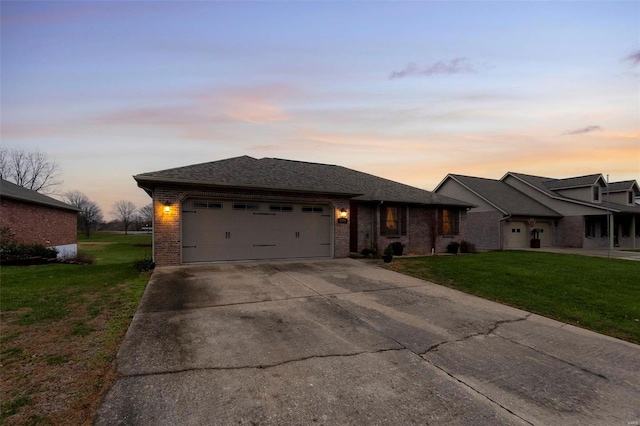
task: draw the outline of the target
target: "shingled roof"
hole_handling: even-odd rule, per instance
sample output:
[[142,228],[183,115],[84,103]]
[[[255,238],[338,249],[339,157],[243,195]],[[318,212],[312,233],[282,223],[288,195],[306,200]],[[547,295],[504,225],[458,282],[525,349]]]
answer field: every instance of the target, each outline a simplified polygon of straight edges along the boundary
[[5,198],[36,204],[68,210],[79,211],[76,207],[29,189],[17,185],[11,182],[1,179],[0,180],[0,198]]
[[242,156],[223,160],[135,175],[134,178],[140,187],[148,189],[160,183],[203,185],[217,187],[230,187],[298,192],[309,192],[344,195],[358,201],[379,201],[466,207],[474,207],[470,204],[413,187],[340,166],[272,158],[257,159],[247,156]]
[[[603,203],[593,203],[582,200],[578,200],[564,196],[555,191],[562,189],[589,186],[595,185],[601,178],[604,186],[605,184],[602,174],[597,174],[565,179],[555,179],[512,172],[508,172],[502,179],[503,180],[509,175],[529,184],[547,195],[553,198],[575,203],[592,206],[593,208],[603,209],[607,208],[607,204]],[[635,206],[630,206],[614,203],[608,203],[608,208],[616,212],[640,213],[640,208]],[[625,187],[630,191],[632,184],[637,184],[636,181],[626,181],[622,182],[609,183],[610,188]],[[606,187],[603,187],[603,194],[607,193]],[[617,192],[613,188],[610,192]],[[629,186],[625,186],[628,182]]]
[[578,177],[573,178],[559,179],[524,174],[522,173],[509,172],[504,176],[511,175],[533,186],[542,192],[553,197],[559,197],[559,193],[554,192],[561,189],[576,188],[595,185],[599,179],[603,179],[601,174],[597,174]]
[[[636,193],[640,192],[637,182],[634,180],[629,180],[627,181],[613,182],[609,183],[608,187],[610,192],[620,192],[633,191]],[[605,193],[608,191],[605,189]]]
[[493,205],[504,214],[510,214],[516,216],[559,217],[563,216],[562,215],[521,192],[506,183],[499,180],[467,176],[462,175],[450,174],[449,176],[460,184],[466,187],[489,203]]
[[548,189],[553,190],[573,188],[577,188],[589,186],[593,186],[597,184],[599,180],[603,180],[602,174],[592,174],[583,176],[560,179],[547,178],[544,182],[545,185]]

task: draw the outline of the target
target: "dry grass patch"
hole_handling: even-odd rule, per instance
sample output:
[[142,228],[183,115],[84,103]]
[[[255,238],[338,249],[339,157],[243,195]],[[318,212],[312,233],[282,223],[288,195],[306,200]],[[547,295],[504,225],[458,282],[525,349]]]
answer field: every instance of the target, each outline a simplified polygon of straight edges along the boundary
[[[42,425],[91,424],[104,394],[116,378],[114,362],[117,351],[150,276],[148,273],[139,274],[131,263],[147,254],[144,249],[134,248],[132,244],[145,242],[116,237],[112,243],[93,245],[101,251],[102,258],[94,265],[44,265],[24,267],[3,267],[0,271],[2,282],[2,294],[0,314],[0,396],[1,406],[0,423],[10,425],[25,424]],[[92,244],[82,243],[82,248],[92,252]]]

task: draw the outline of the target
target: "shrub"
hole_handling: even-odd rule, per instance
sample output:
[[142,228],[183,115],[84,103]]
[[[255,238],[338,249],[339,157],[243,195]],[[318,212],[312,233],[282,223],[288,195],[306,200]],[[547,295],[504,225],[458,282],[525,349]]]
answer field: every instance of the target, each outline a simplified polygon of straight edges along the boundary
[[390,244],[390,247],[392,247],[393,253],[393,255],[397,256],[401,256],[403,253],[404,245],[400,242],[395,242]]
[[41,245],[31,245],[27,246],[31,254],[29,257],[41,257],[49,259],[57,257],[58,250],[54,248],[48,248]]
[[134,262],[134,265],[136,269],[140,272],[144,272],[152,270],[155,268],[155,264],[151,258],[146,255],[145,255],[144,259]]
[[51,258],[56,258],[58,251],[54,248],[48,248],[39,244],[22,244],[15,241],[15,236],[9,228],[2,228],[0,231],[0,259],[14,260],[23,259],[34,257]]
[[361,253],[364,257],[368,257],[376,252],[368,248],[366,248],[362,250]]
[[460,245],[460,252],[463,253],[477,253],[476,247],[475,244],[473,244],[467,241],[463,240]]
[[383,253],[384,257],[385,256],[393,257],[394,253],[393,247],[390,243],[385,249]]
[[460,243],[456,242],[452,242],[447,245],[447,253],[453,254],[457,254],[460,246]]

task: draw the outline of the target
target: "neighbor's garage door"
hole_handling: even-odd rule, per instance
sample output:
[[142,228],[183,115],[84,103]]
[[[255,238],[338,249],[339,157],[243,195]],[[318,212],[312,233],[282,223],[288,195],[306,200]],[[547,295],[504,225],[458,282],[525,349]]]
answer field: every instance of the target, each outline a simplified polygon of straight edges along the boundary
[[182,259],[183,263],[228,260],[251,260],[285,258],[331,257],[331,240],[332,208],[327,205],[254,202],[250,201],[239,201],[188,199],[183,202],[182,213]]
[[517,222],[515,221],[510,223],[508,242],[508,248],[524,248],[529,247],[528,226],[526,222]]
[[541,247],[548,247],[552,246],[552,226],[548,223],[544,223],[538,222],[535,226],[539,231],[538,235],[541,241],[540,240]]

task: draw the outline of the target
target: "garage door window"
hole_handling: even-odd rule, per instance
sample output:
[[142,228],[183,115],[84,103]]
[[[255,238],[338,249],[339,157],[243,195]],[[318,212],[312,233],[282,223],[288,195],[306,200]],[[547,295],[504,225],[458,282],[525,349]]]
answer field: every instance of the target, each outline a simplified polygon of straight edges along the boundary
[[260,206],[259,204],[249,203],[233,203],[233,210],[250,211],[258,211],[260,210]]
[[196,209],[205,209],[218,210],[222,210],[222,203],[218,202],[195,201],[194,201],[193,204],[193,208]]
[[273,212],[293,212],[293,206],[291,205],[280,205],[272,204],[269,206],[269,210]]
[[302,212],[305,213],[322,213],[325,211],[324,210],[323,206],[302,206]]

